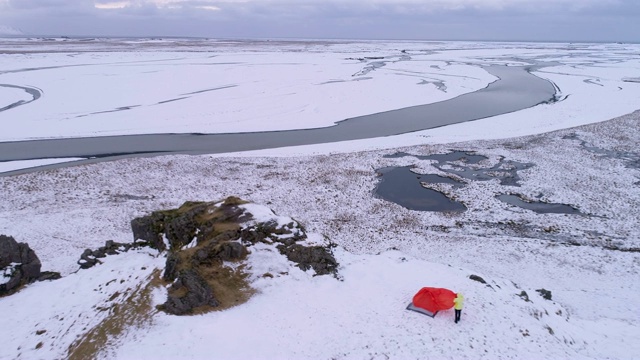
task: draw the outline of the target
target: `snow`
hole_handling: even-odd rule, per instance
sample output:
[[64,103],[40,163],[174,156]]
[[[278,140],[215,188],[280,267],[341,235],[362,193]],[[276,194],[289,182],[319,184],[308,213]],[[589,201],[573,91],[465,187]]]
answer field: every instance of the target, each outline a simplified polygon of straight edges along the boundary
[[0,162],[0,173],[23,169],[32,168],[49,165],[75,161],[83,159],[80,158],[49,158],[51,159],[46,159],[26,160],[16,161]]
[[[197,244],[197,238],[193,237],[195,238],[188,244],[183,246],[182,249],[189,249],[195,247]],[[165,246],[167,245],[165,242]]]
[[[140,53],[126,50],[130,42],[114,41],[73,45],[78,53],[56,52],[56,43],[17,42],[25,62],[19,67],[96,64],[25,72],[0,74],[2,84],[23,77],[20,83],[44,89],[46,95],[36,102],[0,113],[0,119],[17,116],[25,123],[12,123],[2,140],[31,138],[156,131],[150,116],[161,114],[145,105],[128,129],[118,117],[132,110],[95,115],[96,122],[82,125],[64,118],[63,113],[77,114],[127,105],[153,103],[162,97],[235,84],[239,86],[197,94],[163,113],[157,124],[188,132],[209,129],[236,131],[330,125],[342,117],[470,91],[492,80],[475,65],[497,63],[522,64],[527,58],[559,62],[535,72],[559,85],[564,101],[491,118],[404,135],[343,143],[275,149],[238,154],[136,158],[57,169],[0,178],[0,232],[29,243],[41,259],[44,270],[61,271],[63,279],[32,284],[10,297],[0,298],[0,310],[9,325],[0,327],[0,359],[67,358],[69,345],[114,317],[113,306],[124,304],[164,263],[164,257],[146,249],[101,259],[101,265],[77,272],[79,256],[84,249],[101,247],[105,240],[132,241],[130,219],[192,200],[218,201],[232,195],[252,202],[243,206],[260,221],[275,219],[281,226],[295,220],[309,231],[309,244],[335,243],[334,253],[340,265],[338,277],[320,276],[296,268],[271,245],[257,244],[248,257],[249,280],[257,292],[246,304],[222,311],[180,318],[149,310],[149,317],[130,323],[98,349],[98,359],[250,358],[385,359],[507,359],[511,358],[634,359],[640,352],[640,319],[637,310],[639,253],[614,250],[639,248],[640,173],[623,160],[591,152],[580,144],[637,154],[640,138],[639,85],[622,80],[638,77],[637,45],[597,44],[525,44],[384,42],[253,45],[218,42],[214,59],[205,51],[171,52],[172,41],[154,43]],[[490,168],[502,158],[536,165],[520,174],[520,187],[502,187],[497,181],[471,182],[462,188],[445,190],[470,209],[463,213],[416,212],[374,197],[377,168],[414,165],[417,173],[440,173],[428,159],[382,157],[400,151],[417,155],[445,153],[451,150],[473,151],[488,158],[479,165]],[[433,319],[404,309],[422,286],[444,287],[466,295],[461,323],[453,324],[453,311],[442,312]],[[405,48],[415,61],[393,63],[363,76],[379,79],[330,84],[344,99],[330,99],[330,93],[315,92],[309,82],[349,78],[365,65],[344,59],[356,56],[395,55]],[[79,71],[132,79],[140,89],[172,79],[160,64],[180,70],[171,88],[159,86],[155,94],[123,90],[131,99],[112,93],[118,82],[105,76],[93,76],[103,88],[98,100],[63,82],[79,85]],[[511,192],[553,203],[571,204],[589,216],[538,214],[500,202],[495,195]],[[217,74],[217,65],[189,67],[195,62],[215,61],[240,61],[254,77],[223,78],[214,84],[200,79],[206,68]],[[403,82],[408,76],[388,76],[417,70],[447,83],[447,94],[434,88],[413,96],[429,86]],[[153,286],[149,296],[152,304],[163,303],[167,290]],[[39,113],[58,124],[27,130]],[[225,107],[237,110],[239,120],[223,120]],[[64,90],[69,91],[66,105],[44,101],[50,95],[63,102]],[[536,289],[552,290],[552,301],[541,298]],[[220,99],[226,91],[245,96]],[[482,276],[487,285],[469,279],[470,275]],[[12,58],[2,54],[4,72]],[[179,79],[191,72],[193,85]],[[321,103],[316,118],[309,106]],[[220,104],[221,110],[205,104],[205,100]],[[441,69],[450,76],[434,76]],[[303,109],[295,121],[294,109]],[[529,303],[518,295],[526,291]],[[50,49],[42,55],[33,49]]]
[[[101,264],[96,266],[96,271],[80,271],[55,281],[49,281],[32,284],[26,290],[0,300],[3,311],[3,324],[14,324],[0,327],[0,335],[3,345],[0,355],[1,359],[65,358],[68,346],[75,341],[77,336],[100,322],[113,313],[115,307],[124,300],[124,294],[140,285],[141,279],[145,279],[165,260],[148,251],[133,251],[119,256],[110,256]],[[40,341],[44,344],[39,350],[35,347]],[[47,331],[37,336],[36,331]]]
[[298,223],[290,217],[284,216],[277,216],[272,210],[261,205],[253,204],[244,204],[239,206],[239,208],[243,209],[252,215],[253,220],[249,222],[250,224],[272,222],[276,224],[275,228],[281,228],[291,223]]
[[[365,76],[355,76],[366,64],[348,58],[360,57],[362,53],[326,52],[281,52],[219,53],[213,52],[176,53],[170,52],[126,52],[102,54],[91,53],[67,54],[32,54],[0,56],[0,73],[5,82],[12,84],[28,84],[43,89],[45,95],[33,104],[0,114],[0,120],[15,116],[22,118],[20,123],[13,122],[0,136],[3,141],[37,138],[155,133],[224,133],[251,130],[258,131],[324,127],[346,118],[448,99],[460,94],[485,87],[494,78],[479,67],[448,66],[432,75],[420,70],[437,61],[398,61],[398,50],[376,49],[396,62]],[[417,85],[422,78],[435,76],[448,82],[446,94],[432,86]],[[390,88],[406,89],[411,91],[389,92]]]
[[22,101],[27,101],[31,98],[23,91],[19,89],[15,89],[3,87],[0,87],[0,109],[7,107],[15,103]]
[[[222,41],[193,42],[186,46],[169,42],[66,42],[63,53],[49,42],[7,40],[0,43],[0,48],[9,48],[13,52],[0,55],[0,73],[3,83],[36,87],[44,91],[43,97],[28,105],[0,113],[0,121],[10,124],[0,135],[0,141],[45,138],[153,133],[223,133],[313,128],[330,126],[347,118],[440,101],[483,88],[495,79],[478,65],[501,64],[520,65],[533,61],[556,61],[557,65],[543,68],[535,73],[555,82],[567,98],[553,110],[540,106],[518,114],[520,121],[531,125],[509,130],[507,136],[526,135],[603,120],[631,112],[640,97],[640,86],[623,80],[639,74],[638,45],[586,44],[577,49],[565,44],[524,44],[476,43],[385,42],[283,43],[240,42],[230,45]],[[514,123],[512,114],[487,120],[491,128]],[[375,61],[386,61],[385,67],[359,75]],[[497,133],[484,126],[476,139]],[[431,84],[419,85],[425,81],[443,82],[446,92]],[[404,139],[395,137],[394,146],[402,144]],[[476,133],[476,124],[463,133]],[[20,122],[9,121],[18,115]],[[184,46],[188,51],[180,50],[176,45]],[[547,120],[538,124],[540,116]]]
[[[532,303],[527,303],[514,295],[513,285],[501,281],[505,289],[489,288],[478,283],[469,285],[468,271],[408,258],[392,250],[377,256],[354,256],[344,252],[340,257],[344,267],[341,281],[326,277],[312,277],[298,270],[292,270],[287,277],[265,278],[259,288],[263,292],[241,308],[205,316],[186,319],[169,316],[160,316],[152,331],[137,335],[142,342],[156,350],[152,353],[130,341],[105,358],[123,359],[179,358],[187,353],[196,358],[204,358],[214,350],[215,356],[223,359],[284,358],[424,358],[426,346],[431,358],[476,358],[478,354],[490,358],[498,357],[504,349],[504,343],[517,342],[522,336],[518,330],[529,331],[530,339],[519,351],[523,353],[538,353],[542,356],[560,358],[575,356],[577,352],[570,346],[558,351],[555,343],[563,337],[572,337],[572,332],[563,332],[550,337],[546,326],[555,327],[565,321],[564,316],[554,314],[562,308],[554,304],[547,304],[532,291]],[[465,290],[469,300],[459,327],[453,326],[452,310],[443,312],[433,319],[405,310],[406,304],[425,282],[435,286],[446,286]],[[484,323],[494,324],[492,336],[471,336],[462,340],[458,335]],[[167,343],[163,334],[169,333],[180,334],[181,341]],[[451,346],[464,346],[457,355],[449,353]],[[529,314],[534,310],[542,314],[539,320]],[[207,343],[207,346],[193,348],[194,343]],[[548,342],[552,351],[544,350]],[[248,340],[252,346],[241,346]],[[504,314],[519,314],[509,318]],[[300,330],[292,334],[293,327]]]
[[19,263],[11,262],[9,265],[2,269],[0,273],[0,285],[3,285],[7,283],[11,280],[12,275],[14,274],[15,270],[18,265],[22,265]]

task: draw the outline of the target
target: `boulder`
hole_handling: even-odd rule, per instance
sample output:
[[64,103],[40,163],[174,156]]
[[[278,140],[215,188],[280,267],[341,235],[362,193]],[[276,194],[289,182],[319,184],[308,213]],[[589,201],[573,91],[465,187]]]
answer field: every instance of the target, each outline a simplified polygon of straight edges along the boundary
[[305,271],[313,268],[317,275],[337,274],[338,264],[331,252],[327,247],[317,246],[306,247],[299,244],[294,244],[290,246],[282,245],[278,245],[277,249],[291,261],[297,263],[299,268]]
[[248,252],[245,246],[238,242],[232,242],[228,241],[219,244],[213,243],[208,246],[198,249],[192,257],[192,264],[207,264],[218,263],[222,261],[235,261],[244,259],[248,253]]
[[[262,223],[260,223],[253,227],[244,229],[241,232],[242,241],[248,244],[255,244],[259,242],[264,242],[266,238],[270,242],[273,241],[282,243],[288,246],[298,241],[306,239],[306,235],[304,229],[298,223],[291,223],[278,227],[278,223],[274,221],[269,221]],[[282,237],[284,236],[281,235],[291,235]]]
[[473,274],[469,276],[470,279],[481,283],[483,284],[487,284],[485,280],[481,277]]
[[198,225],[195,219],[195,215],[202,211],[200,205],[183,214],[179,215],[165,223],[165,227],[164,231],[172,249],[176,249],[181,247],[190,243],[195,236],[198,229]]
[[165,265],[165,270],[163,274],[163,279],[170,282],[174,281],[178,275],[178,266],[180,262],[180,258],[176,252],[169,252]]
[[547,290],[543,288],[542,289],[538,289],[536,290],[544,299],[548,300],[552,300],[552,294],[550,290]]
[[13,237],[0,235],[0,296],[10,294],[17,290],[20,286],[38,280],[41,274],[41,262],[33,250],[25,243],[18,243]]
[[219,306],[219,302],[214,296],[213,291],[205,279],[202,278],[195,270],[189,269],[180,272],[177,278],[169,289],[169,294],[166,302],[160,308],[169,314],[182,315],[192,313],[196,308],[204,306],[216,307]]
[[155,212],[150,215],[136,218],[131,221],[131,226],[134,238],[134,242],[141,240],[148,243],[149,246],[160,251],[167,250],[163,240],[162,234],[164,230],[164,214],[160,212]]

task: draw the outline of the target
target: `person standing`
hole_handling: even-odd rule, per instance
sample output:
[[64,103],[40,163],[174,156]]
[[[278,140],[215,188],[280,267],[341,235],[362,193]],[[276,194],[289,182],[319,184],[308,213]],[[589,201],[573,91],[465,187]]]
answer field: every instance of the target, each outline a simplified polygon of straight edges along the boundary
[[460,293],[455,294],[457,295],[454,301],[455,319],[455,323],[457,323],[460,321],[461,313],[463,306],[464,296]]

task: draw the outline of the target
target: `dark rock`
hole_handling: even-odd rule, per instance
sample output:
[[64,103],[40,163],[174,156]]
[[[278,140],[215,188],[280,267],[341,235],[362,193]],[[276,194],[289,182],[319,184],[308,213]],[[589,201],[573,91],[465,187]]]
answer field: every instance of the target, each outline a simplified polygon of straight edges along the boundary
[[148,243],[149,246],[160,251],[167,250],[161,234],[164,230],[164,214],[160,212],[155,212],[148,216],[136,218],[131,221],[131,226],[134,238],[134,242],[138,240],[142,240]]
[[213,291],[206,281],[195,270],[186,270],[181,272],[176,280],[169,289],[169,293],[167,301],[160,307],[169,314],[182,315],[190,313],[195,309],[204,306],[218,307],[219,303],[214,296]]
[[288,238],[278,239],[278,243],[279,242],[285,246],[287,247],[292,245],[295,244],[296,240],[295,238],[291,237]]
[[486,282],[482,277],[475,275],[471,275],[468,277],[472,280],[482,283],[482,284],[486,284]]
[[216,258],[223,261],[232,261],[244,259],[247,256],[248,252],[245,246],[237,242],[226,242],[216,246],[213,250],[212,255]]
[[527,293],[523,290],[518,296],[519,296],[524,300],[527,302],[530,302],[530,300]]
[[90,249],[85,249],[77,263],[79,264],[82,269],[87,269],[95,265],[98,261],[94,255],[93,256],[93,251]]
[[253,228],[249,229],[243,229],[240,234],[241,237],[243,242],[244,243],[248,245],[256,244],[263,241],[268,236],[265,232],[260,232]]
[[236,240],[240,238],[240,231],[238,230],[230,230],[223,232],[211,238],[209,241],[216,244],[228,241]]
[[218,219],[219,222],[232,222],[241,223],[249,220],[253,218],[252,214],[246,213],[241,209],[237,206],[244,203],[244,201],[236,197],[229,197],[218,207],[222,214]]
[[190,243],[195,236],[198,228],[197,224],[195,221],[196,208],[182,215],[177,217],[166,223],[164,231],[172,249],[177,249]]
[[[288,246],[298,241],[306,239],[306,235],[304,229],[297,227],[297,224],[291,223],[279,228],[277,227],[278,223],[274,221],[257,224],[256,226],[251,228],[242,230],[240,235],[243,241],[247,244],[255,244],[259,242],[263,242],[267,239],[282,243],[287,246]],[[282,237],[279,235],[292,235],[289,237]]]
[[174,281],[178,274],[177,272],[178,266],[180,260],[176,252],[170,252],[168,256],[167,255],[167,260],[165,264],[165,270],[162,278],[166,281]]
[[37,280],[39,281],[43,281],[56,280],[61,278],[61,276],[59,272],[44,271],[45,272],[42,272]]
[[334,257],[328,248],[320,246],[306,247],[299,244],[295,244],[290,246],[278,245],[277,249],[291,261],[297,263],[299,268],[305,271],[311,268],[319,275],[336,274],[337,272],[338,264]]
[[[104,258],[108,255],[107,254],[104,247],[102,247],[98,249],[93,251],[93,255],[97,258]],[[115,255],[113,254],[108,254],[111,255]]]
[[109,240],[105,242],[105,246],[101,247],[96,250],[87,249],[81,254],[80,258],[77,263],[79,264],[82,269],[87,269],[92,267],[101,262],[98,258],[103,258],[107,255],[116,255],[122,252],[125,252],[131,249],[134,245],[130,244],[114,242],[113,240]]
[[541,289],[537,289],[536,292],[540,293],[540,294],[543,298],[547,300],[551,300],[552,298],[552,296],[551,291],[547,290],[543,288]]
[[25,243],[19,243],[12,237],[0,235],[0,296],[10,294],[16,291],[22,285],[35,281],[40,277],[41,263],[33,250]]
[[270,239],[274,235],[283,234],[284,232],[280,229],[277,228],[277,223],[273,221],[261,223],[249,229],[245,229],[241,232],[241,236],[244,241],[253,244],[260,242],[264,242],[265,239]]
[[245,246],[238,242],[225,242],[218,244],[213,242],[195,251],[191,258],[191,263],[193,266],[197,266],[205,264],[214,264],[219,263],[222,261],[235,261],[244,259],[247,255],[248,251]]

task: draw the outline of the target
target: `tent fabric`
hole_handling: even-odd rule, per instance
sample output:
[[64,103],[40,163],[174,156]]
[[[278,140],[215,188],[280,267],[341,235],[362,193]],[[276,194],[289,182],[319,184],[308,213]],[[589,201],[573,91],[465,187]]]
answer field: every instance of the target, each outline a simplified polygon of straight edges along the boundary
[[406,310],[410,310],[413,311],[429,316],[433,318],[438,313],[436,312],[434,313],[424,309],[416,307],[413,303],[409,303],[407,307],[406,306]]
[[426,310],[426,311],[435,315],[438,311],[450,309],[454,306],[454,300],[456,297],[456,293],[448,289],[442,288],[424,287],[414,295],[412,303],[414,307]]

